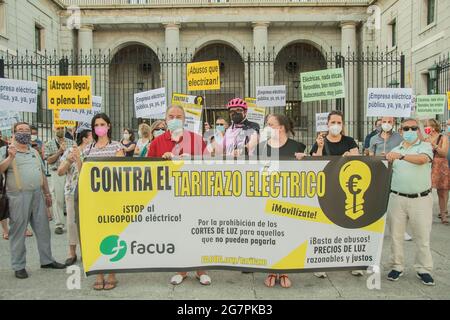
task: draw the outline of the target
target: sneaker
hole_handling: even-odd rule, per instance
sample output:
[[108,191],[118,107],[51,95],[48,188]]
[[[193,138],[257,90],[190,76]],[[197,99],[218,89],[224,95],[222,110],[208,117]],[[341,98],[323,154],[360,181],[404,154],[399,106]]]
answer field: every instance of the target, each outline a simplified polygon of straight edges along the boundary
[[324,272],[315,272],[314,275],[319,278],[323,279],[327,278],[327,274]]
[[393,270],[388,274],[387,279],[391,281],[397,281],[403,274],[403,272],[395,271],[397,270]]
[[364,272],[361,270],[352,270],[351,273],[354,277],[355,276],[359,277],[364,275]]
[[404,240],[407,241],[412,241],[412,237],[407,233],[405,231],[404,236]]
[[56,234],[60,235],[63,234],[63,232],[64,232],[62,227],[56,227],[55,231],[55,235]]
[[421,281],[424,285],[433,286],[435,285],[434,279],[432,277],[429,273],[417,273],[417,277],[422,280]]

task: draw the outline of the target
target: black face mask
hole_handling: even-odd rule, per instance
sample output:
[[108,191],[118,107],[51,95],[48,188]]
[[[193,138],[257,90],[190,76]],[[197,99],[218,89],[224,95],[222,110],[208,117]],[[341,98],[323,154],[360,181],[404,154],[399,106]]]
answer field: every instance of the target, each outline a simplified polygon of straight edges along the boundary
[[238,124],[242,122],[244,119],[244,115],[241,113],[234,113],[231,117],[232,120],[234,124]]

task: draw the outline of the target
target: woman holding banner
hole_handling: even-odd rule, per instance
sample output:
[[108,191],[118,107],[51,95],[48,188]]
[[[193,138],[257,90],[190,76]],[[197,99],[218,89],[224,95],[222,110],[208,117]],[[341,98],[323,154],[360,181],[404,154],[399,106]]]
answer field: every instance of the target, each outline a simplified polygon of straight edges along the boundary
[[[108,116],[104,113],[99,113],[92,118],[91,126],[93,129],[92,136],[94,141],[84,149],[85,159],[92,157],[124,157],[123,145],[120,142],[112,141],[111,134],[112,129],[111,126],[111,122]],[[115,273],[111,273],[106,281],[103,274],[99,274],[96,276],[96,280],[93,286],[94,290],[111,290],[115,288],[117,284]]]
[[[258,151],[258,159],[289,160],[301,159],[305,156],[304,152],[306,148],[306,145],[289,138],[289,134],[295,135],[293,128],[292,120],[284,115],[278,114],[269,114],[267,118],[266,126],[262,132],[262,134],[267,136],[267,140],[259,144]],[[269,274],[264,282],[267,287],[274,287],[278,279],[279,279],[281,287],[286,288],[291,287],[292,283],[286,274]]]
[[138,130],[138,134],[139,138],[137,142],[136,146],[134,150],[134,156],[139,157],[145,157],[148,151],[148,146],[152,139],[151,134],[151,129],[149,125],[145,123],[141,123],[139,126]]
[[[327,126],[328,124],[328,133],[323,135],[319,134],[314,145],[313,146],[310,153],[313,156],[350,156],[359,155],[358,148],[354,138],[344,135],[344,118],[342,112],[335,110],[329,112]],[[363,276],[363,270],[354,270],[350,272],[355,276]],[[319,278],[326,278],[327,274],[324,272],[317,272],[313,274]]]

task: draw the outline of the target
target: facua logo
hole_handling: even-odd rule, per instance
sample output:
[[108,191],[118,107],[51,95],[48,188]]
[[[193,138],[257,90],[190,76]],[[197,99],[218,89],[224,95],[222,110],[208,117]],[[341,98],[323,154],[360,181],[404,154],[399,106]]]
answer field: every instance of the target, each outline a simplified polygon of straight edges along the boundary
[[115,235],[111,235],[103,239],[100,245],[100,251],[103,255],[112,256],[109,260],[111,261],[109,262],[116,262],[122,259],[125,255],[127,251],[127,245],[125,241],[124,240],[120,240],[119,236]]
[[175,248],[174,244],[170,243],[166,244],[162,243],[155,243],[145,244],[139,243],[136,241],[132,241],[131,244],[131,254],[163,254],[167,253],[168,254],[172,254],[175,252]]

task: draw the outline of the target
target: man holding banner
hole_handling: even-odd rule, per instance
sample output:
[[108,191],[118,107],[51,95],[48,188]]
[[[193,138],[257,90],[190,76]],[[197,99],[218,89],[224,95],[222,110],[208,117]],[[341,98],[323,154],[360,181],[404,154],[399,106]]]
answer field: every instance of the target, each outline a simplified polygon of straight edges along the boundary
[[423,284],[431,286],[436,285],[431,275],[433,264],[430,247],[430,237],[432,222],[433,199],[431,192],[431,162],[433,158],[433,152],[430,143],[421,141],[418,136],[419,124],[417,120],[408,118],[402,121],[402,131],[404,142],[386,155],[387,160],[393,162],[393,171],[388,211],[388,215],[391,221],[390,225],[392,241],[391,246],[391,261],[392,269],[388,275],[388,280],[396,281],[403,275],[404,267],[403,241],[407,222],[409,221],[415,241],[416,249],[415,269],[418,277]]

